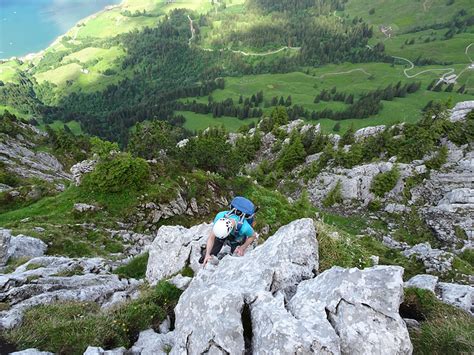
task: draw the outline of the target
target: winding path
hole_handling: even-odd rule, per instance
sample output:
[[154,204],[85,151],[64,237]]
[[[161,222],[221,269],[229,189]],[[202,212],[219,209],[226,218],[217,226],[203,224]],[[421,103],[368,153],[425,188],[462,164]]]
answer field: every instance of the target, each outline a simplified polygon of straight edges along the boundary
[[443,74],[443,77],[447,75],[451,74],[456,70],[453,68],[448,68],[430,69],[424,70],[413,75],[408,74],[408,70],[409,71],[415,68],[415,66],[413,62],[406,58],[394,56],[392,56],[393,58],[403,60],[409,63],[410,67],[404,69],[404,75],[408,78],[414,78],[421,74],[429,72],[436,72],[443,71],[447,72]]
[[366,75],[370,76],[371,74],[366,71],[365,69],[361,68],[357,68],[347,71],[343,72],[339,72],[327,73],[320,76],[318,78],[322,79],[323,78],[326,76],[332,75],[336,75],[349,74],[356,71],[359,71],[365,74]]

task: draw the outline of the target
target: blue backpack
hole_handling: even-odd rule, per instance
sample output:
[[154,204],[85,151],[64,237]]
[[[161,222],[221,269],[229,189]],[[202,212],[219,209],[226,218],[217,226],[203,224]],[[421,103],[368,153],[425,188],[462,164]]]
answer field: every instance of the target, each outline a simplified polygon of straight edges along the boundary
[[251,225],[252,225],[256,213],[258,209],[251,201],[241,196],[237,196],[231,201],[230,208],[228,215],[234,214],[240,217],[238,224],[237,222],[236,231],[238,232],[242,226],[245,220]]

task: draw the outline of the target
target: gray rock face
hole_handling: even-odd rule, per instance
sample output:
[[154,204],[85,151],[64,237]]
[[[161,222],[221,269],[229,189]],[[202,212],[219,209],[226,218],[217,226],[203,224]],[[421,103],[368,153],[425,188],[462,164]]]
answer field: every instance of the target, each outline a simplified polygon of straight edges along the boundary
[[76,164],[71,167],[71,171],[74,184],[77,186],[79,186],[81,182],[83,175],[93,171],[98,162],[96,161],[98,160],[85,160]]
[[413,287],[428,290],[432,292],[442,301],[446,303],[462,309],[474,315],[474,287],[468,285],[464,285],[452,283],[438,282],[438,277],[430,275],[416,275],[406,282],[405,283],[404,287]]
[[[424,205],[419,210],[427,223],[435,232],[438,239],[448,245],[454,245],[462,242],[467,246],[471,247],[474,242],[474,152],[467,147],[458,148],[452,144],[448,144],[449,152],[448,162],[444,168],[447,171],[439,172],[431,172],[430,178],[424,181],[422,185],[416,187],[411,190],[412,198],[411,203],[416,203]],[[461,238],[456,233],[456,229],[463,230],[467,237],[466,239]]]
[[136,353],[143,355],[167,355],[169,352],[165,350],[168,350],[173,346],[174,342],[172,334],[173,333],[161,334],[156,333],[151,329],[144,331],[140,332],[139,339],[131,349],[131,352],[135,354]]
[[190,277],[182,276],[180,273],[169,280],[169,282],[177,287],[178,289],[185,290],[189,285],[192,280],[192,278]]
[[105,350],[99,347],[95,347],[89,346],[83,354],[84,355],[123,355],[128,353],[126,349],[124,348],[123,347],[111,350]]
[[19,351],[15,352],[9,354],[11,355],[54,355],[54,353],[48,352],[44,352],[34,348],[30,348],[22,351]]
[[[52,155],[48,153],[35,151],[36,144],[20,135],[14,138],[1,133],[0,146],[0,162],[4,164],[8,170],[13,172],[18,175],[25,178],[36,178],[47,181],[52,181],[64,179],[68,180],[72,177],[65,172],[61,163]],[[46,134],[40,132],[32,126],[22,124],[22,128],[29,131],[38,139]]]
[[399,267],[383,266],[377,266],[363,270],[334,267],[311,280],[302,282],[299,286],[296,294],[289,303],[289,308],[295,317],[306,322],[315,331],[321,331],[321,324],[324,320],[332,326],[334,333],[330,333],[330,328],[326,326],[327,332],[323,337],[329,343],[321,344],[322,348],[330,349],[331,353],[338,353],[336,346],[338,344],[341,352],[347,354],[373,354],[378,353],[391,354],[411,354],[412,347],[405,324],[397,312],[403,296],[403,269]]
[[201,254],[201,248],[205,246],[210,230],[210,225],[202,224],[189,229],[179,226],[164,226],[160,228],[149,250],[149,256],[146,274],[147,281],[153,285],[162,279],[167,278],[179,272],[192,261],[191,265],[195,271],[199,270],[200,266],[197,262]]
[[21,235],[11,237],[10,244],[8,251],[9,258],[15,259],[23,257],[28,258],[38,257],[43,256],[47,249],[47,245],[39,239],[27,236]]
[[47,245],[39,239],[23,235],[13,236],[11,234],[11,230],[4,229],[0,228],[0,266],[4,266],[9,259],[25,258],[29,258],[43,256],[47,249]]
[[[247,352],[258,354],[291,353],[325,353],[330,354],[361,353],[410,354],[412,349],[405,324],[398,314],[403,288],[402,267],[376,267],[365,270],[334,268],[314,277],[318,267],[318,247],[315,226],[311,219],[301,219],[281,228],[263,244],[248,252],[243,257],[225,256],[217,265],[209,264],[204,268],[196,268],[197,274],[181,297],[175,310],[176,319],[174,331],[162,335],[151,331],[143,332],[132,350],[138,350],[161,354],[164,347],[172,347],[171,354],[191,353],[240,354]],[[155,282],[180,270],[188,259],[199,258],[192,250],[208,237],[201,238],[202,231],[209,232],[209,226],[203,225],[188,229],[177,227],[162,227],[158,233],[150,253],[150,258],[156,260],[148,265],[147,276],[151,282]],[[252,328],[252,340],[247,339],[248,323]],[[169,265],[176,264],[180,265],[174,268]]]
[[381,125],[377,126],[373,126],[367,127],[357,130],[354,134],[356,141],[362,140],[366,138],[377,134],[384,131],[386,127],[385,125]]
[[[244,304],[250,304],[259,292],[281,291],[289,295],[294,292],[298,282],[305,278],[311,277],[318,264],[317,244],[314,225],[311,219],[302,219],[294,222],[282,228],[264,244],[249,252],[244,257],[224,257],[218,266],[210,265],[198,273],[182,296],[175,310],[176,315],[175,346],[172,353],[181,353],[186,350],[192,353],[200,353],[208,350],[213,345],[230,353],[242,353],[245,348],[241,315]],[[221,313],[226,314],[225,322],[222,321]]]
[[10,309],[0,312],[0,329],[8,329],[20,324],[24,312],[29,308],[41,304],[47,304],[58,301],[87,301],[96,302],[102,305],[110,301],[116,292],[124,292],[128,295],[134,294],[141,282],[134,280],[119,279],[118,276],[108,272],[112,267],[100,258],[84,259],[71,259],[63,257],[38,257],[31,260],[17,268],[13,273],[0,275],[0,301],[10,304]]
[[403,255],[409,258],[412,256],[414,256],[423,262],[427,272],[435,272],[444,273],[450,271],[452,268],[452,263],[454,258],[454,254],[442,250],[436,249],[432,249],[429,243],[427,242],[425,243],[421,243],[403,251]]
[[4,229],[0,229],[0,266],[4,266],[7,262],[9,257],[8,251],[10,244],[11,234],[9,230]]
[[411,287],[423,289],[428,290],[434,293],[435,293],[435,288],[438,282],[438,278],[437,276],[429,275],[416,275],[406,282],[405,283],[404,287]]
[[462,285],[449,283],[439,282],[436,288],[436,292],[439,298],[444,302],[460,308],[474,315],[474,287],[467,285]]
[[88,212],[92,212],[100,210],[100,209],[98,206],[86,204],[84,203],[75,203],[73,207],[74,211],[76,211],[80,213]]
[[470,111],[474,110],[474,101],[463,101],[465,102],[460,102],[456,104],[454,108],[451,110],[450,119],[453,122],[463,120]]

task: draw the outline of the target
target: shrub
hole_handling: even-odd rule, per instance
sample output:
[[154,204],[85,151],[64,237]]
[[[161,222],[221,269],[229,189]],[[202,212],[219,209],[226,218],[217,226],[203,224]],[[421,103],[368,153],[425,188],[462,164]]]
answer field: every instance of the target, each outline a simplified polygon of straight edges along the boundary
[[341,187],[341,182],[339,179],[338,181],[334,187],[330,190],[328,194],[322,202],[323,206],[327,208],[332,206],[337,203],[342,203],[343,199],[342,200]]
[[306,154],[304,147],[302,143],[300,135],[295,132],[290,138],[290,142],[283,147],[277,162],[277,166],[286,171],[288,171],[294,168],[298,165],[304,162]]
[[130,154],[124,153],[109,158],[98,163],[94,171],[84,176],[82,185],[94,191],[101,192],[120,192],[124,190],[139,190],[143,188],[149,177],[150,172],[148,163],[144,160],[140,158],[133,158]]
[[90,141],[91,143],[91,149],[92,153],[97,154],[100,158],[104,159],[108,157],[112,151],[114,151],[118,152],[119,150],[118,144],[107,141],[105,141],[97,137],[92,137]]
[[377,175],[374,178],[371,185],[371,190],[376,196],[380,197],[384,197],[386,193],[392,190],[395,186],[400,176],[399,168],[395,165],[391,170]]
[[442,146],[434,157],[424,163],[428,169],[433,169],[438,170],[446,163],[448,154],[448,150],[446,146]]

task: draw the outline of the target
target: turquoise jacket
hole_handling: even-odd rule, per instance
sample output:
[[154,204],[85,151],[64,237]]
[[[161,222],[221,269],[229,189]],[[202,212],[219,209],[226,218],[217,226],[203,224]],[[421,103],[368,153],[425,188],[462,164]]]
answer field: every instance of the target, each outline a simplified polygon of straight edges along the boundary
[[[240,225],[240,229],[239,227],[237,231],[235,227],[234,229],[231,233],[232,239],[233,239],[238,242],[240,242],[250,237],[254,234],[254,231],[251,225],[245,220]],[[224,218],[231,211],[222,211],[217,214],[214,219],[214,223],[219,219]],[[236,225],[238,225],[240,221],[240,217],[234,214],[231,214],[226,217],[228,218],[234,219],[236,221]]]

